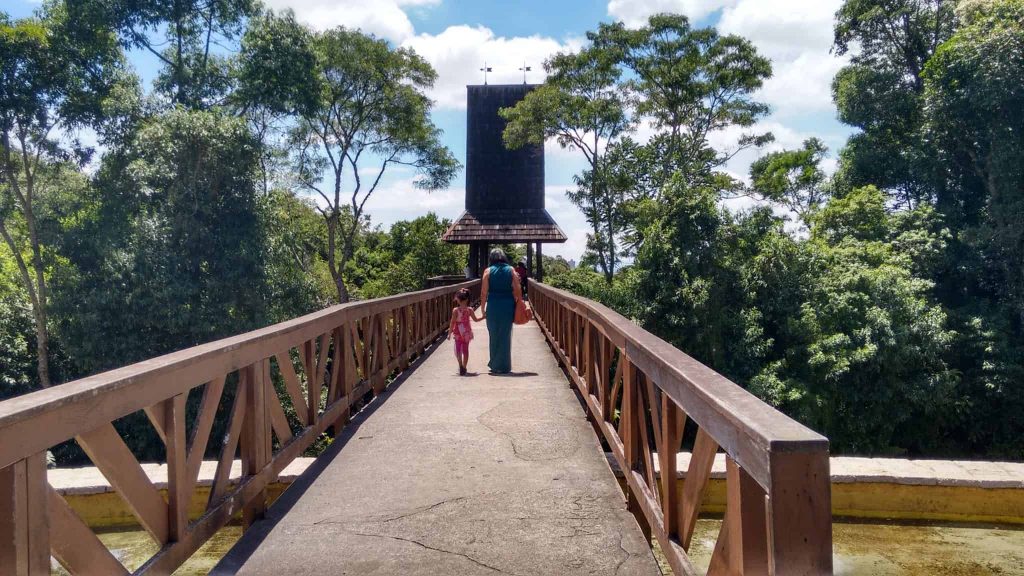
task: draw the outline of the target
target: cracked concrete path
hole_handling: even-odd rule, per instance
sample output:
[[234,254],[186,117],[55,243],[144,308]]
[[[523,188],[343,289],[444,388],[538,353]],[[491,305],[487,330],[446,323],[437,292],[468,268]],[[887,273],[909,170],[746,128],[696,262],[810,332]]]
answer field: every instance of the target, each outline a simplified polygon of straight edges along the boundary
[[440,344],[405,379],[359,415],[327,450],[268,511],[266,519],[253,525],[212,574],[276,575],[479,575],[499,573],[517,575],[652,575],[660,573],[649,547],[626,505],[595,435],[536,324],[514,327],[512,376],[488,376],[486,325],[478,322],[469,365],[471,376],[459,377],[451,341]]

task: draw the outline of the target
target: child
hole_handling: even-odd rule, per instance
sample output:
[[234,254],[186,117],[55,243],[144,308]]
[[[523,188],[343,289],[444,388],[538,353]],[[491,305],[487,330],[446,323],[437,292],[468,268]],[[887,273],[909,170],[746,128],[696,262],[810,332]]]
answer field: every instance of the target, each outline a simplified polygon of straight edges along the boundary
[[455,300],[457,306],[453,308],[449,329],[449,339],[454,338],[455,342],[455,354],[459,364],[459,374],[464,376],[467,372],[467,368],[469,352],[469,343],[474,337],[469,319],[479,323],[481,319],[476,316],[475,312],[470,306],[471,292],[465,288],[456,293]]

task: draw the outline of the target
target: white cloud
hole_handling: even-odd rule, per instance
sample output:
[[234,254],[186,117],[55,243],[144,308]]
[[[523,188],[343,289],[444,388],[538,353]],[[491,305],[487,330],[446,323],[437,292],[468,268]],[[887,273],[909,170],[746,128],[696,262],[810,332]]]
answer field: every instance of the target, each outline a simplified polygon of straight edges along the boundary
[[532,83],[542,82],[545,76],[542,65],[544,60],[557,52],[571,50],[579,46],[578,39],[570,39],[563,43],[551,38],[539,36],[519,37],[499,37],[488,27],[480,26],[457,25],[449,27],[437,35],[421,34],[406,39],[402,44],[413,49],[430,63],[438,73],[438,79],[430,95],[441,109],[464,109],[466,105],[466,85],[483,83],[483,76],[479,69],[486,63],[494,71],[488,74],[488,83],[495,84],[518,83],[523,81],[522,71],[517,70],[525,63],[533,68],[526,79]]
[[831,54],[833,18],[842,0],[740,0],[724,10],[717,26],[722,33],[739,35],[751,40],[762,54],[772,59],[774,72],[758,95],[761,100],[771,105],[777,117],[804,115],[834,110],[831,98],[831,80],[847,59]]
[[435,212],[439,217],[455,220],[461,213],[464,206],[464,190],[460,188],[452,188],[430,192],[414,187],[415,177],[395,177],[383,183],[366,202],[365,211],[372,216],[372,225],[381,225],[387,230],[394,222],[402,220],[411,220],[424,215],[428,212]]
[[419,6],[420,7],[440,4],[439,0],[264,0],[267,6],[275,10],[292,9],[295,13],[298,20],[318,30],[323,30],[339,26],[360,29],[399,44],[414,34],[414,28],[404,8]]
[[808,50],[827,53],[832,43],[833,18],[842,0],[815,0],[811,2],[804,0],[740,0],[724,10],[717,27],[723,33],[740,35],[753,41],[762,53],[774,59],[793,59]]
[[737,0],[609,0],[607,10],[609,15],[624,22],[628,27],[638,27],[644,24],[651,15],[662,13],[680,13],[686,15],[692,20],[700,20],[721,9],[735,4]]
[[829,113],[835,115],[834,104],[832,100],[831,83],[835,75],[845,64],[845,58],[837,58],[829,54],[809,51],[790,61],[775,61],[773,77],[767,81],[755,97],[771,106],[775,117],[794,117],[817,113]]

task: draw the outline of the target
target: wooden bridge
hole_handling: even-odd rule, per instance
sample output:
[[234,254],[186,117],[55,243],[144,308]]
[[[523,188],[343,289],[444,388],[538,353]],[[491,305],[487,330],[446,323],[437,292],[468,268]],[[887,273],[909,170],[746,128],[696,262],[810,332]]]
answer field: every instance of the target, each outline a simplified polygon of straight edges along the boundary
[[[380,299],[337,306],[278,325],[171,354],[0,403],[0,575],[50,574],[52,556],[73,575],[130,573],[47,482],[46,450],[74,438],[161,548],[135,574],[170,574],[226,524],[239,519],[247,531],[214,572],[225,574],[659,574],[649,542],[653,542],[676,575],[700,573],[687,556],[715,453],[727,454],[727,505],[708,574],[831,575],[832,571],[828,441],[776,411],[731,382],[600,304],[537,283],[530,286],[538,323],[516,328],[513,377],[459,377],[444,336],[454,291],[462,287],[479,288],[476,281]],[[166,445],[167,492],[153,485],[115,427],[114,421],[142,410]],[[268,509],[266,488],[289,463],[326,433],[336,438],[310,469]],[[192,514],[200,464],[207,453],[220,458],[208,499]],[[693,451],[683,487],[675,481],[676,453],[683,445]],[[621,491],[603,455],[609,451],[626,475]],[[474,346],[470,372],[483,372],[485,346]],[[241,454],[242,477],[230,478],[231,464]],[[213,434],[218,414],[228,422],[223,434]]]

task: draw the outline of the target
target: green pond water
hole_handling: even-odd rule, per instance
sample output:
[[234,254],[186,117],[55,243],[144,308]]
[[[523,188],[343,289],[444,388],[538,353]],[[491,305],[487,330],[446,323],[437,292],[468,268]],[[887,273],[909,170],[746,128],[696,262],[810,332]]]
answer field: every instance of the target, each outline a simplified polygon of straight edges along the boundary
[[[871,523],[835,521],[833,527],[834,575],[839,576],[1024,576],[1024,529],[1005,527],[986,526]],[[694,563],[703,570],[707,568],[721,524],[720,520],[700,520],[697,526],[691,550]]]
[[[1024,529],[1004,527],[952,525],[948,526],[849,522],[836,521],[833,526],[836,576],[1024,576]],[[154,541],[143,531],[129,530],[100,533],[99,537],[131,571],[136,569],[158,549]],[[228,525],[207,543],[174,574],[182,576],[202,575],[207,573],[240,536],[242,528]],[[720,526],[719,520],[700,520],[693,539],[692,558],[696,566],[706,569]]]

